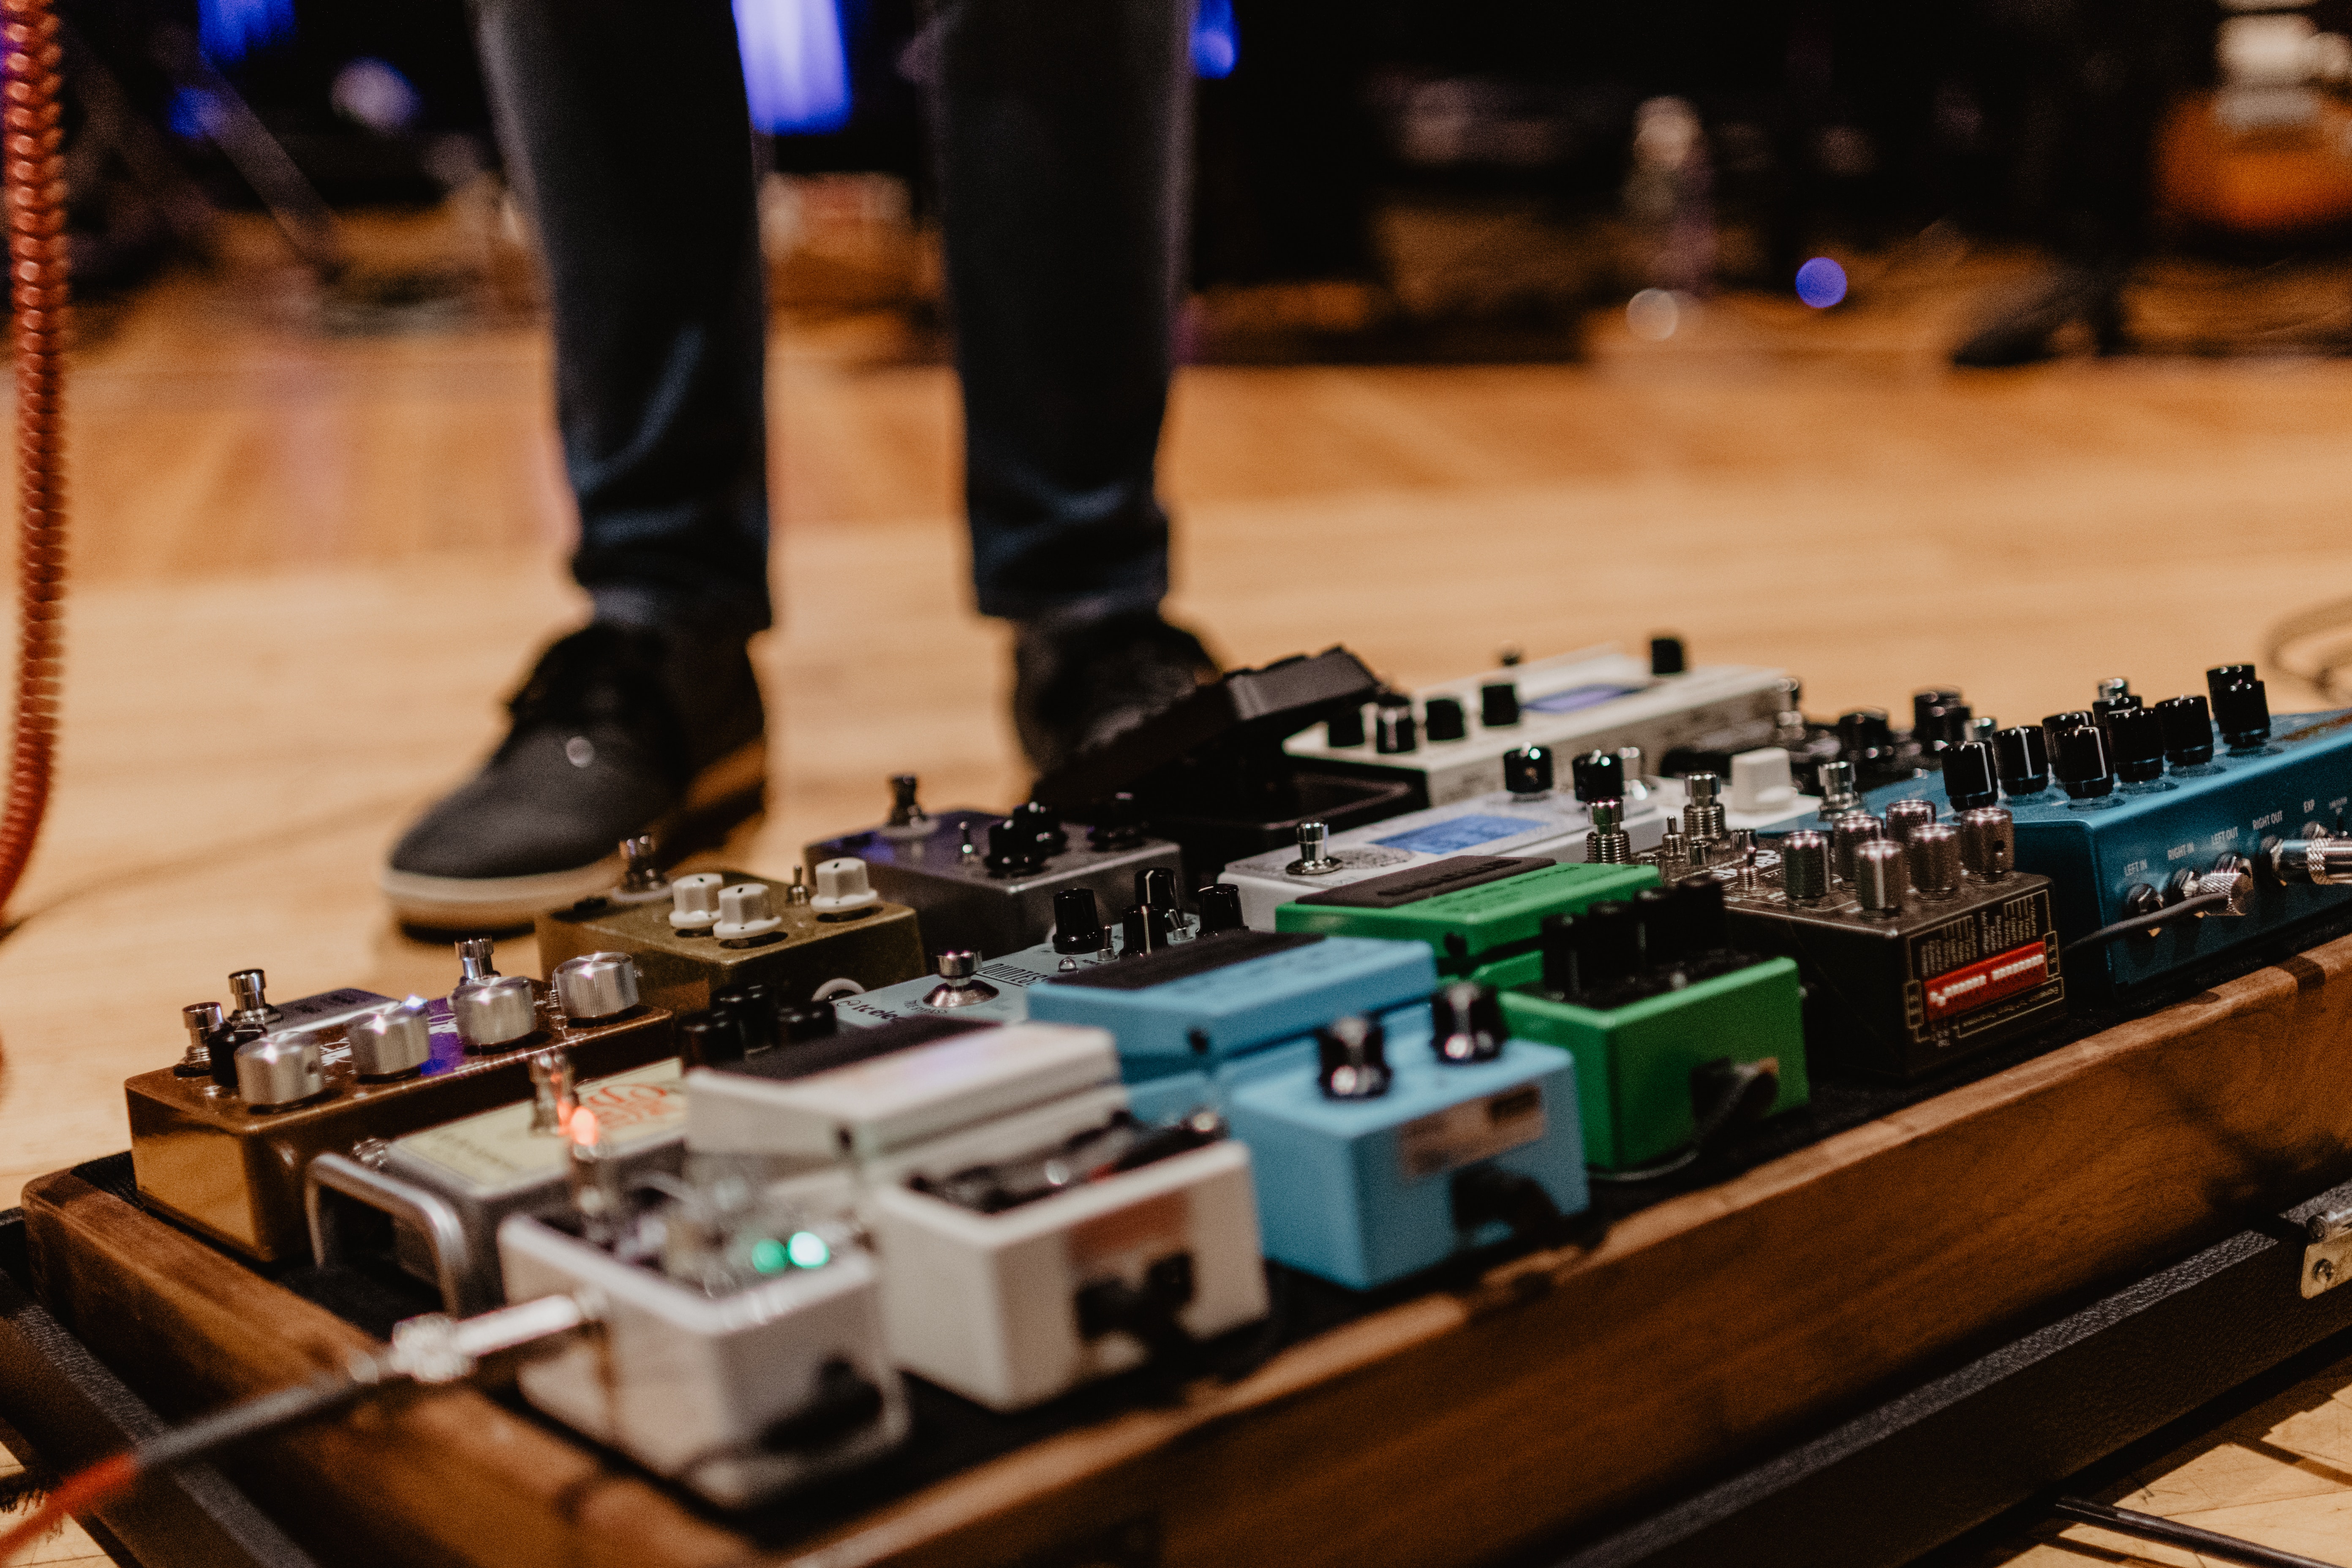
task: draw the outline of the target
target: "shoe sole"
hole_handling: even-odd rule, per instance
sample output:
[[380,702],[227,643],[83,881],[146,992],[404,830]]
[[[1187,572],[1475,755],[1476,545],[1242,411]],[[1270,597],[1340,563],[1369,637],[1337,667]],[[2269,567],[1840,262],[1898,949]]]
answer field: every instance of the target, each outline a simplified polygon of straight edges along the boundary
[[[624,865],[616,847],[614,854],[578,868],[513,877],[472,879],[431,876],[397,870],[387,864],[379,868],[378,884],[402,923],[438,931],[481,931],[529,925],[538,915],[610,889],[617,883]],[[677,808],[637,831],[666,837],[679,822],[723,803],[765,788],[765,740],[753,741],[705,767],[691,783],[686,798]]]

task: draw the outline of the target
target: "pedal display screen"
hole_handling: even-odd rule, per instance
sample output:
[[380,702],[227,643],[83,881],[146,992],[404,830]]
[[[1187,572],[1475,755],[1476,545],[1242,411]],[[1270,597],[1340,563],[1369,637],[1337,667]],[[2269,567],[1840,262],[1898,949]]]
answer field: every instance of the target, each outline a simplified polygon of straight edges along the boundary
[[1521,837],[1546,826],[1543,822],[1529,818],[1466,815],[1373,841],[1383,847],[1436,855],[1449,855],[1506,837]]
[[1632,694],[1643,689],[1612,683],[1594,683],[1570,688],[1523,700],[1523,710],[1550,714],[1572,712]]

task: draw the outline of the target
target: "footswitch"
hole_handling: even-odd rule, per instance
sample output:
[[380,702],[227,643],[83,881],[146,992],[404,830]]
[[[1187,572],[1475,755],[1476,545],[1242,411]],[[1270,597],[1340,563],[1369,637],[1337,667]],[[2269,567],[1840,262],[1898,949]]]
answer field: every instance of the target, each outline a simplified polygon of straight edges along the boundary
[[[1240,889],[1244,921],[1255,929],[1273,930],[1278,906],[1306,896],[1429,865],[1462,853],[1559,860],[1581,860],[1593,821],[1589,805],[1556,773],[1553,755],[1543,746],[1528,746],[1505,754],[1505,789],[1330,836],[1319,823],[1303,825],[1297,847],[1252,857],[1228,864],[1220,880]],[[1622,802],[1618,823],[1636,852],[1655,847],[1670,820],[1648,793],[1632,798],[1621,776],[1611,779],[1609,799]]]
[[904,1388],[885,1346],[877,1265],[845,1230],[739,1188],[702,1188],[644,1209],[615,1185],[609,1207],[555,1224],[520,1215],[504,1221],[497,1237],[509,1298],[518,1301],[561,1293],[593,1300],[596,1328],[523,1363],[517,1376],[520,1394],[536,1408],[724,1507],[744,1507],[865,1465],[901,1444],[910,1426]]
[[914,910],[887,900],[870,883],[866,861],[843,858],[816,864],[812,880],[783,883],[730,869],[681,875],[668,883],[668,898],[629,901],[599,897],[538,919],[537,932],[541,964],[548,969],[583,952],[612,949],[635,956],[647,1001],[680,1013],[707,1008],[713,992],[756,982],[789,1001],[888,984],[919,974],[926,965]]
[[1515,1036],[1566,1047],[1575,1058],[1586,1160],[1594,1166],[1617,1173],[1682,1163],[1758,1121],[1808,1103],[1810,1094],[1799,971],[1794,962],[1734,949],[1726,924],[1723,883],[1700,877],[1546,921],[1540,956],[1520,961],[1542,972],[1502,995],[1504,1013]]
[[553,966],[551,984],[494,973],[486,938],[458,943],[464,976],[447,997],[398,999],[351,988],[272,1006],[257,969],[232,974],[233,1011],[209,1002],[183,1009],[191,1037],[180,1063],[125,1081],[134,1173],[142,1199],[215,1241],[264,1263],[308,1255],[304,1175],[310,1160],[531,1097],[530,1058],[549,1047],[561,1047],[583,1076],[603,1076],[646,1065],[675,1054],[671,1013],[639,1000],[633,960],[623,952],[586,953]]
[[367,1229],[389,1230],[389,1254],[405,1272],[439,1289],[446,1311],[464,1317],[504,1301],[496,1250],[497,1226],[509,1215],[561,1209],[567,1195],[572,1117],[593,1117],[604,1154],[628,1184],[651,1173],[677,1173],[683,1166],[686,1105],[679,1061],[670,1060],[574,1086],[569,1060],[551,1050],[532,1061],[534,1098],[382,1142],[364,1144],[353,1154],[321,1153],[308,1166],[306,1203],[314,1260],[322,1266],[347,1260],[367,1249]]
[[1777,861],[1706,873],[1724,881],[1726,916],[1731,942],[1741,950],[1788,956],[1796,960],[1808,989],[1808,1039],[1816,1056],[1873,1077],[1912,1078],[2058,1022],[2067,1008],[2049,879],[2013,871],[2008,813],[1989,808],[1965,815],[1958,826],[1932,822],[1923,810],[1890,823],[1856,813],[1839,819],[1834,835],[1801,830],[1782,837]]
[[1006,814],[961,809],[926,815],[913,803],[914,776],[899,774],[900,811],[910,819],[809,845],[806,853],[812,866],[847,856],[865,860],[876,892],[916,910],[930,952],[969,950],[989,959],[1043,942],[1055,927],[1055,896],[1070,889],[1088,889],[1108,905],[1124,897],[1139,871],[1162,868],[1172,877],[1181,873],[1181,852],[1175,843],[1146,835],[1132,799],[1093,803],[1085,823],[1066,823],[1054,809],[1033,802]]
[[1356,708],[1322,729],[1294,735],[1285,748],[1298,761],[1411,784],[1415,806],[1443,805],[1505,790],[1504,758],[1511,751],[1537,744],[1566,754],[1633,747],[1654,762],[1685,742],[1736,729],[1750,747],[1773,743],[1776,719],[1790,704],[1782,671],[1742,665],[1687,667],[1680,643],[1661,638],[1647,663],[1604,645],[1418,689],[1400,706],[1411,730],[1382,726],[1383,708]]
[[1914,797],[1964,825],[1970,809],[2000,803],[2014,816],[2016,866],[2053,881],[2059,933],[2065,942],[2199,898],[2188,914],[2121,934],[2071,959],[2069,981],[2090,996],[2134,1001],[2234,950],[2288,935],[2347,909],[2348,900],[2325,847],[2342,833],[2352,786],[2352,710],[2272,718],[2262,682],[2246,665],[2209,671],[2208,691],[2141,704],[2121,679],[2103,683],[2097,706],[1996,732],[1990,743],[1964,744],[1943,752],[1943,778],[1895,785],[1867,796],[1870,810],[1885,815]]
[[1260,1227],[1267,1258],[1353,1289],[1371,1289],[1421,1272],[1465,1250],[1517,1235],[1538,1238],[1554,1221],[1589,1205],[1574,1064],[1567,1050],[1509,1037],[1505,1015],[1491,989],[1462,982],[1440,990],[1431,1005],[1392,1012],[1384,1019],[1354,1014],[1325,1025],[1310,1049],[1284,1049],[1260,1068],[1237,1075],[1228,1092],[1228,1116],[1257,1168]]
[[1154,1130],[1118,1118],[973,1165],[876,1190],[867,1207],[877,1244],[889,1268],[884,1299],[890,1348],[900,1366],[997,1410],[1025,1409],[1086,1383],[1156,1359],[1178,1364],[1190,1345],[1263,1319],[1269,1306],[1254,1209],[1249,1152],[1207,1116]]
[[1658,872],[1647,866],[1607,863],[1557,864],[1534,858],[1463,856],[1377,878],[1282,905],[1276,913],[1277,930],[1418,942],[1433,950],[1441,974],[1505,985],[1519,976],[1505,976],[1507,963],[1538,951],[1541,923],[1549,916],[1577,912],[1597,900],[1628,898],[1658,881]]

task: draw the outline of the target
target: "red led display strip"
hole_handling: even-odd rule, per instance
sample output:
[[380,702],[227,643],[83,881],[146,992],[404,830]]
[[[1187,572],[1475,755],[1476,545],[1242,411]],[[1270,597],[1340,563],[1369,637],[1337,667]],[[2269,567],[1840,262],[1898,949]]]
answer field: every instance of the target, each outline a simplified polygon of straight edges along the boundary
[[1935,977],[1925,984],[1926,1015],[1929,1021],[1938,1021],[2041,985],[2050,975],[2047,950],[2042,942],[2035,942]]

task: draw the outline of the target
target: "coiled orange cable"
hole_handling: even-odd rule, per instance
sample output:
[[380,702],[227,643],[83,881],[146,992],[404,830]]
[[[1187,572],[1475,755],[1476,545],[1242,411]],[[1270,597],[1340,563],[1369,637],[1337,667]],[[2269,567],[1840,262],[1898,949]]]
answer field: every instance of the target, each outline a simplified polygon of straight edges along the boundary
[[5,145],[5,184],[16,381],[20,554],[20,623],[12,753],[0,826],[0,910],[5,910],[32,853],[50,793],[61,674],[66,515],[63,427],[64,353],[67,340],[68,270],[58,21],[46,0],[0,0],[0,140]]

